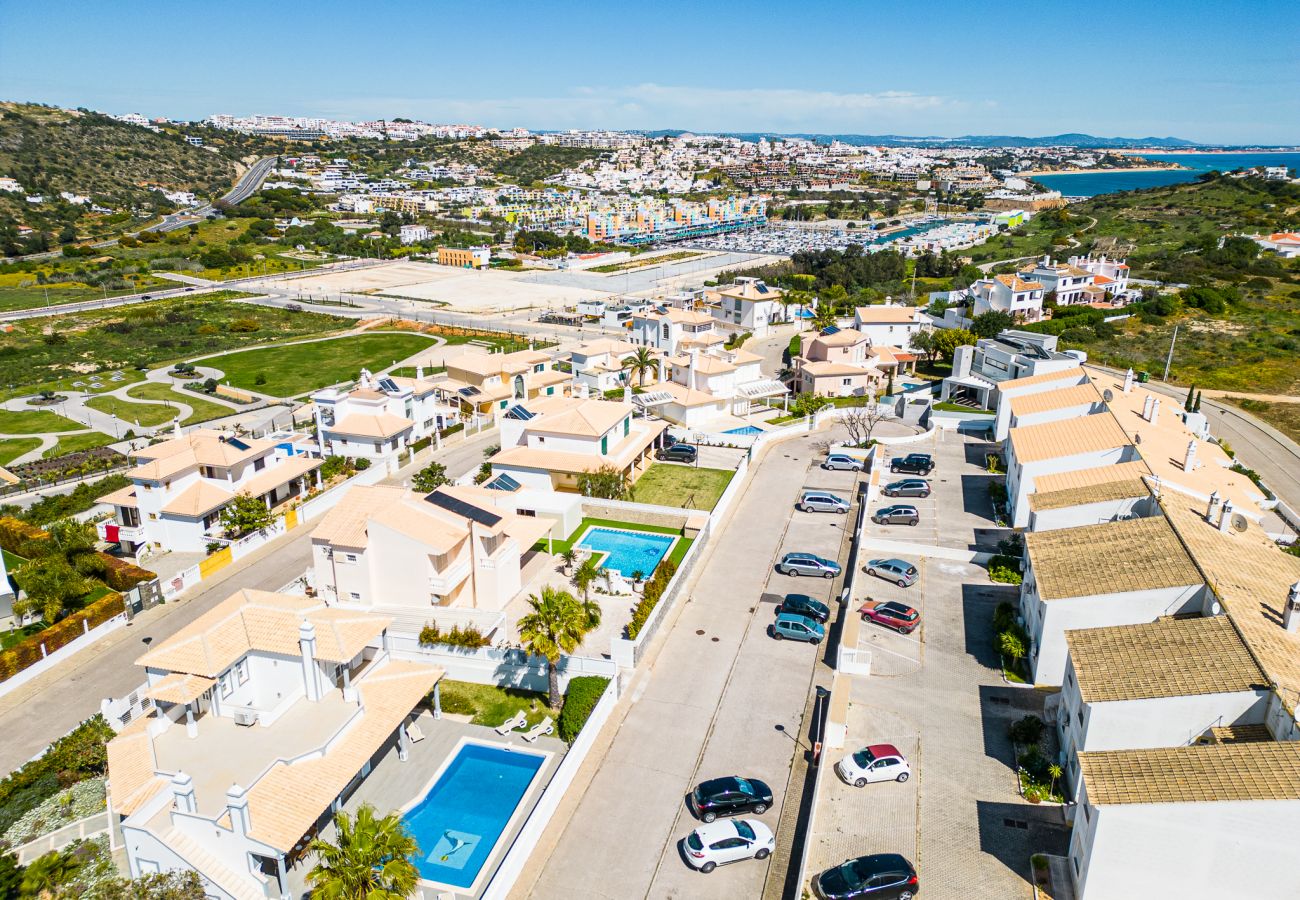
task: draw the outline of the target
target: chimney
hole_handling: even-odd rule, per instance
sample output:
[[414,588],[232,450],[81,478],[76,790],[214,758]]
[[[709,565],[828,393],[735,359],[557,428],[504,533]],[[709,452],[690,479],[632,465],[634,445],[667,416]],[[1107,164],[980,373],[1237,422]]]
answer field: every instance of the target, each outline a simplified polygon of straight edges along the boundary
[[314,658],[316,643],[316,634],[314,624],[309,621],[303,621],[300,625],[300,642],[304,684],[307,699],[314,702],[321,699],[318,669]]
[[1154,425],[1158,424],[1158,419],[1160,403],[1160,397],[1156,397],[1152,399],[1149,422]]
[[1283,626],[1287,632],[1295,633],[1300,630],[1300,582],[1296,582],[1290,586],[1283,614]]
[[1205,518],[1208,523],[1215,524],[1215,514],[1220,503],[1220,494],[1215,490],[1210,496]]
[[1161,496],[1162,484],[1161,478],[1157,475],[1153,475],[1151,481],[1151,488],[1154,499],[1159,500]]
[[692,348],[689,352],[689,366],[687,387],[692,390],[696,389],[695,379],[698,356],[698,348]]
[[665,374],[665,360],[663,356],[660,356],[657,361],[657,381],[662,384],[666,381]]
[[1145,420],[1150,421],[1150,413],[1152,396],[1148,394],[1144,398],[1144,402],[1142,414],[1142,418]]
[[1230,500],[1225,500],[1222,505],[1218,528],[1221,533],[1230,533],[1233,510],[1233,506]]
[[171,786],[174,797],[174,807],[176,811],[186,813],[197,813],[196,791],[191,776],[181,771],[177,771],[171,781]]
[[416,368],[416,381],[424,381],[424,366],[419,364]]
[[246,791],[237,783],[231,785],[226,794],[228,808],[230,816],[232,831],[237,835],[246,837],[251,829],[251,820],[249,812],[249,803]]
[[1194,470],[1196,461],[1196,454],[1197,444],[1195,439],[1191,439],[1188,444],[1183,464],[1183,468],[1185,472],[1190,472]]
[[1127,394],[1131,392],[1134,382],[1134,373],[1131,367],[1129,368],[1126,373],[1123,386],[1123,393]]

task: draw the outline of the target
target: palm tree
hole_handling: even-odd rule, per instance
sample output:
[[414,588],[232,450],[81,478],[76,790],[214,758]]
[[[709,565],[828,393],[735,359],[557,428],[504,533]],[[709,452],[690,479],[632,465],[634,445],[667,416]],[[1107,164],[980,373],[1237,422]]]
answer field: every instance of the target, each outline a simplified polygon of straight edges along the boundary
[[589,600],[590,585],[599,577],[599,569],[591,557],[586,557],[574,572],[571,580],[574,586],[582,593],[584,602]]
[[306,877],[312,888],[312,897],[324,900],[405,900],[414,892],[420,876],[411,859],[420,852],[418,844],[406,829],[401,816],[394,812],[379,818],[373,807],[366,803],[358,809],[355,819],[341,812],[335,818],[337,842],[331,843],[319,838],[312,841],[308,849],[316,858],[316,864]]
[[599,605],[589,600],[579,601],[571,593],[546,586],[541,590],[541,596],[530,595],[528,602],[532,611],[519,619],[517,625],[521,641],[529,653],[546,658],[548,665],[549,707],[559,709],[561,698],[557,665],[562,654],[573,654],[585,635],[600,625],[601,613]]
[[834,305],[825,300],[819,300],[818,304],[814,312],[814,316],[812,322],[815,327],[820,330],[836,325],[838,320]]
[[1047,769],[1051,782],[1049,793],[1054,796],[1056,792],[1055,787],[1063,773],[1062,767],[1058,764],[1052,762]]
[[559,553],[565,573],[572,573],[576,564],[578,556],[578,552],[571,547]]
[[657,362],[648,347],[637,347],[636,352],[622,361],[623,368],[627,370],[638,379],[638,386],[644,386],[647,372],[652,373],[657,369]]
[[51,851],[40,857],[27,866],[22,875],[21,896],[45,899],[57,896],[61,888],[66,885],[83,865],[72,852]]

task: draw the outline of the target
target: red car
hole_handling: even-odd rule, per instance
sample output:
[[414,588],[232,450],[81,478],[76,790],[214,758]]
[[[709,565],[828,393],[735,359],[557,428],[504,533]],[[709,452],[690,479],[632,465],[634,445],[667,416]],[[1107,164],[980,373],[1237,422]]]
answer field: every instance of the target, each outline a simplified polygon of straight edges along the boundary
[[893,601],[867,601],[859,610],[864,621],[871,621],[897,631],[902,634],[910,634],[919,624],[920,617],[918,611],[906,605]]

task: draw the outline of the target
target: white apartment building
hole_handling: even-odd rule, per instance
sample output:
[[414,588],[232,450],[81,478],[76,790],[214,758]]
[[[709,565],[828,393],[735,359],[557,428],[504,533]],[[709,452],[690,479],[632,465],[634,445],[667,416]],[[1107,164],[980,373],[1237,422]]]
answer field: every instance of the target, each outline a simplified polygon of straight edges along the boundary
[[660,445],[666,422],[636,418],[631,403],[553,396],[515,404],[500,420],[501,449],[490,459],[494,480],[503,474],[525,488],[577,492],[580,475],[607,467],[620,471],[629,482],[634,482],[651,463],[653,450]]
[[873,305],[854,309],[854,329],[865,336],[872,346],[896,347],[905,350],[909,347],[912,337],[922,330],[930,328],[930,318],[919,308],[897,305]]
[[441,668],[389,658],[387,617],[329,606],[319,600],[243,589],[145,653],[137,662],[147,670],[147,696],[155,706],[123,729],[107,746],[109,816],[119,829],[131,876],[190,869],[199,873],[206,897],[230,900],[294,897],[290,871],[311,864],[303,848],[377,765],[404,762],[408,753],[407,719],[440,680]]
[[1038,280],[1029,280],[1013,274],[1000,274],[991,278],[981,279],[971,284],[963,298],[970,307],[969,318],[991,311],[1010,313],[1020,321],[1031,323],[1043,319],[1042,306],[1046,288]]
[[96,525],[101,539],[120,544],[127,555],[134,555],[144,546],[170,551],[205,552],[208,545],[224,536],[219,515],[241,493],[262,500],[270,510],[303,494],[320,483],[317,471],[323,460],[303,453],[294,444],[279,445],[269,440],[245,438],[205,429],[196,431],[132,452],[133,468],[125,472],[132,484],[97,500],[114,508],[113,517]]
[[1154,483],[1149,466],[1140,460],[1131,462],[1039,476],[1036,480],[1036,490],[1028,496],[1029,512],[1028,531],[1039,532],[1089,525],[1157,514],[1158,508],[1152,497],[1149,482]]
[[1045,292],[1055,292],[1055,301],[1058,306],[1101,303],[1107,299],[1105,290],[1094,284],[1095,277],[1093,273],[1072,263],[1056,263],[1049,257],[1044,257],[1037,264],[1020,269],[1019,276],[1026,281],[1040,284]]
[[425,496],[399,486],[354,486],[322,520],[311,535],[315,585],[327,601],[390,612],[425,613],[435,620],[438,607],[502,610],[522,589],[522,562],[536,541],[550,530],[552,518],[520,515],[495,506],[490,498],[494,492],[482,488],[444,486]]
[[400,226],[399,232],[399,239],[403,245],[409,245],[428,240],[430,235],[428,227],[421,224],[407,224]]
[[689,347],[705,347],[725,343],[726,337],[714,330],[715,321],[711,315],[693,310],[670,308],[651,308],[633,315],[630,338],[633,343],[658,349],[669,355],[676,355]]
[[394,471],[399,467],[398,458],[410,444],[460,421],[459,408],[446,399],[446,392],[439,389],[438,382],[424,380],[422,369],[418,369],[416,378],[389,376],[375,377],[363,369],[357,387],[347,391],[331,388],[316,392],[312,397],[319,452],[323,456],[342,456],[365,459]]
[[[996,413],[995,417],[994,440],[1005,440],[1012,421],[1012,401],[1029,396],[1087,383],[1088,379],[1081,366],[1075,365],[1058,368],[1046,368],[1037,374],[1017,376],[997,382],[997,389],[992,398]],[[982,358],[977,371],[973,356],[970,369],[982,374],[1002,371],[995,358],[995,365],[987,365]],[[1033,361],[1027,358],[1023,360],[1012,360],[1007,367],[1008,371],[1019,371],[1032,367]],[[1043,345],[1044,350],[1054,350],[1055,342],[1050,345]]]

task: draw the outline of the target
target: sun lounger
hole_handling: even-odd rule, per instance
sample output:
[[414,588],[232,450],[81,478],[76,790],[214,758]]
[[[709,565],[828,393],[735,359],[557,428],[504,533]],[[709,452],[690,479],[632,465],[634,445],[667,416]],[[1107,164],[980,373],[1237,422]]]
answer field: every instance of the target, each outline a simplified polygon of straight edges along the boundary
[[535,726],[523,736],[524,740],[531,743],[543,735],[548,735],[552,734],[554,730],[553,721],[550,717],[546,717],[542,722]]
[[417,743],[425,738],[425,736],[417,724],[413,722],[406,729],[407,736],[412,743]]
[[527,718],[525,713],[521,711],[514,716],[494,729],[498,735],[504,735],[511,731],[522,727],[526,725]]

